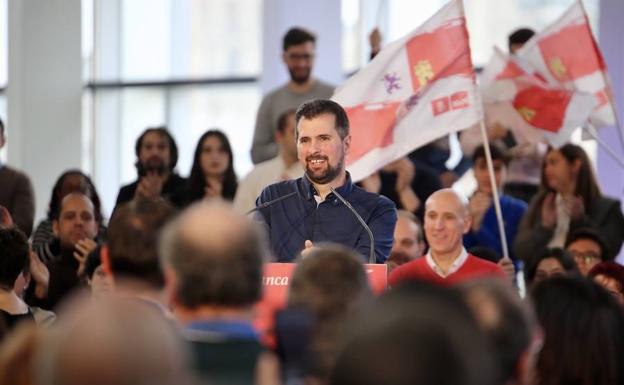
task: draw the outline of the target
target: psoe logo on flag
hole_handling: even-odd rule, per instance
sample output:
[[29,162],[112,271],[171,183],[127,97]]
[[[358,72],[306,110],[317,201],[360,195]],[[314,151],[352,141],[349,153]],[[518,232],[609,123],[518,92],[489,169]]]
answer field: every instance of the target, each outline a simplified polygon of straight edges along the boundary
[[459,91],[447,96],[436,99],[431,102],[434,117],[452,110],[464,109],[470,106],[468,91]]
[[534,119],[536,115],[536,111],[525,106],[524,106],[517,108],[517,111],[526,122],[531,123],[533,119]]

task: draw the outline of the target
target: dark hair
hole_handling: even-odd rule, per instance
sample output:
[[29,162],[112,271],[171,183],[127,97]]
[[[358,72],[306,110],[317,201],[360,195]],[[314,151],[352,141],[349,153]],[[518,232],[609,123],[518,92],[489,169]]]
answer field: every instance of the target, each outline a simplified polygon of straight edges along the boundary
[[281,133],[284,133],[287,126],[289,116],[293,116],[296,114],[296,110],[292,109],[288,109],[288,110],[282,113],[279,117],[277,121],[277,131]]
[[362,314],[358,314],[345,329],[344,342],[338,352],[333,370],[330,375],[329,385],[400,385],[423,384],[450,385],[493,384],[496,378],[497,370],[488,342],[478,327],[470,311],[457,293],[447,288],[437,287],[421,282],[413,282],[403,285],[384,295]]
[[25,268],[29,261],[29,247],[27,238],[23,232],[14,227],[9,228],[0,226],[0,287],[4,290],[12,290],[16,280],[19,275]]
[[289,47],[302,44],[309,42],[316,43],[316,36],[311,32],[305,29],[298,27],[293,27],[284,35],[283,40],[283,51],[287,51]]
[[518,364],[523,354],[529,350],[532,340],[534,330],[537,324],[532,310],[527,303],[522,301],[517,292],[499,280],[487,279],[483,280],[476,280],[465,283],[458,287],[462,293],[468,306],[472,308],[475,316],[482,329],[491,341],[492,346],[495,350],[501,372],[501,383],[507,383],[511,380],[518,379]]
[[591,277],[595,277],[601,275],[615,280],[619,283],[620,289],[619,288],[620,293],[624,295],[624,266],[612,261],[604,261],[596,265],[589,271],[588,276]]
[[525,44],[528,40],[536,34],[532,29],[528,28],[520,28],[511,33],[508,37],[508,47],[511,52],[511,46],[514,44]]
[[213,136],[218,138],[229,157],[229,163],[223,176],[223,180],[222,197],[230,201],[234,199],[238,185],[237,178],[234,169],[234,161],[233,154],[230,143],[225,133],[217,129],[212,129],[205,132],[199,139],[195,150],[193,163],[189,178],[189,192],[190,200],[194,201],[202,199],[205,194],[206,180],[201,165],[201,161],[202,147],[205,140],[209,137]]
[[3,120],[0,117],[0,137],[4,135],[4,132],[5,128]]
[[371,294],[366,273],[360,257],[351,250],[337,244],[325,244],[312,251],[304,258],[299,261],[290,282],[288,302],[290,306],[304,307],[310,310],[320,319],[330,318],[343,315],[355,305],[359,304]]
[[164,281],[160,267],[157,243],[161,228],[173,217],[174,210],[170,204],[163,200],[138,199],[125,204],[118,208],[110,222],[108,230],[108,251],[112,273],[116,276],[132,278],[148,283],[153,287],[160,288],[164,285]]
[[535,255],[526,262],[524,266],[524,278],[527,287],[531,286],[535,278],[537,271],[537,269],[541,261],[548,258],[554,258],[559,262],[566,272],[569,272],[579,274],[578,268],[572,256],[565,250],[561,248],[547,248],[541,253]]
[[[327,114],[335,116],[335,128],[343,141],[349,134],[349,121],[345,110],[337,103],[333,101],[324,99],[314,99],[301,104],[296,111],[296,121],[297,125],[302,118],[311,119]],[[297,139],[299,134],[297,128],[296,133]]]
[[[506,165],[508,165],[510,158],[507,152],[499,146],[493,143],[490,143],[490,151],[492,160],[498,160],[502,161]],[[479,145],[474,151],[472,156],[472,160],[473,164],[479,159],[486,158],[485,152],[485,148],[483,145]]]
[[539,322],[544,330],[545,338],[536,366],[538,385],[572,384],[589,385],[623,384],[624,380],[624,365],[620,362],[624,356],[624,310],[609,293],[593,281],[579,277],[556,277],[539,283],[531,292]]
[[94,207],[94,211],[95,219],[98,224],[102,224],[103,218],[101,207],[101,201],[94,184],[89,176],[77,169],[68,169],[59,176],[54,185],[49,203],[47,216],[49,220],[58,219],[60,213],[62,200],[64,197],[59,196],[65,182],[65,179],[71,176],[79,176],[85,179],[87,185],[86,188],[80,188],[75,192],[79,192],[89,197]]
[[594,228],[588,227],[582,227],[576,229],[568,234],[567,238],[565,242],[565,248],[567,249],[569,245],[581,239],[586,239],[590,240],[594,242],[599,245],[600,251],[600,257],[602,261],[606,261],[608,258],[607,251],[606,242],[602,236]]
[[135,145],[135,154],[137,158],[137,162],[134,166],[140,167],[138,160],[142,145],[142,141],[147,134],[153,133],[157,133],[162,136],[166,138],[169,146],[170,158],[169,170],[173,170],[177,164],[178,158],[178,148],[174,139],[171,134],[165,126],[160,126],[158,127],[151,127],[144,130],[142,134],[137,138]]
[[[232,211],[231,206],[215,202],[200,202],[186,209],[180,218],[166,226],[160,239],[160,249],[162,260],[174,270],[177,277],[177,289],[176,296],[182,306],[191,309],[204,305],[210,305],[237,308],[251,306],[259,300],[262,292],[263,257],[265,249],[261,235],[249,220]],[[212,238],[202,244],[185,236],[183,219],[194,214],[201,214],[208,223],[219,220],[226,223],[217,226],[230,231],[216,232],[220,235],[211,234]],[[238,221],[245,221],[234,231],[227,227],[236,225]],[[204,214],[214,217],[207,219]],[[219,209],[210,209],[214,207],[222,207]],[[225,211],[226,215],[220,216]]]
[[542,203],[548,193],[555,191],[548,186],[548,181],[545,174],[545,170],[548,154],[553,151],[558,151],[564,157],[567,162],[571,164],[576,160],[580,161],[579,171],[576,180],[576,186],[575,195],[579,196],[583,199],[583,203],[586,211],[591,209],[593,201],[602,196],[588,157],[583,148],[574,144],[568,143],[559,148],[549,147],[544,159],[542,166],[540,189],[533,201],[526,214],[529,225],[534,225],[537,220],[537,216],[540,212]]

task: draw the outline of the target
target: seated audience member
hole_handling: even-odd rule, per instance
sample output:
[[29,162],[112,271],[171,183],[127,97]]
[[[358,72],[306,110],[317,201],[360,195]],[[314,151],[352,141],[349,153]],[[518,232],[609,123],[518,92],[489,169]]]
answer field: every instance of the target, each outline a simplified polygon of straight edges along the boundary
[[326,244],[314,249],[304,258],[299,261],[290,282],[287,309],[277,314],[276,321],[277,351],[283,365],[284,383],[294,383],[302,380],[326,382],[331,366],[331,361],[335,351],[335,342],[338,337],[345,318],[355,312],[372,296],[364,267],[359,256],[350,250],[338,245]]
[[494,356],[486,337],[480,330],[470,311],[456,292],[444,288],[412,283],[387,293],[351,321],[345,328],[345,333],[339,341],[339,347],[329,381],[329,385],[407,385],[420,384],[487,385],[495,384],[498,374]]
[[[474,152],[472,160],[473,164],[473,171],[477,184],[477,189],[470,198],[468,206],[472,221],[470,231],[464,235],[463,242],[468,249],[474,246],[483,246],[492,248],[499,255],[503,255],[499,229],[493,199],[492,187],[488,170],[484,146],[478,146]],[[496,185],[499,193],[499,198],[505,233],[511,259],[516,260],[511,248],[521,220],[527,208],[526,203],[518,199],[502,194],[502,186],[506,179],[508,160],[506,153],[495,145],[491,145],[490,147]]]
[[366,178],[359,183],[367,191],[380,194],[389,198],[396,204],[397,208],[405,210],[414,213],[421,221],[424,214],[424,206],[422,203],[434,192],[441,188],[439,177],[427,167],[417,167],[408,157],[404,157],[385,166],[377,172]]
[[136,298],[168,313],[163,295],[164,280],[161,269],[157,245],[160,232],[167,222],[173,218],[175,208],[163,200],[156,201],[145,199],[137,199],[118,207],[109,225],[109,235],[107,251],[103,259],[104,270],[111,272],[115,292],[130,298]]
[[268,359],[260,343],[258,335],[252,326],[252,307],[259,300],[262,289],[262,263],[265,252],[260,232],[253,223],[224,203],[213,201],[192,205],[177,218],[166,226],[160,240],[160,251],[165,278],[165,290],[168,302],[178,320],[184,328],[184,336],[191,346],[194,354],[194,367],[205,381],[215,384],[252,384],[256,378],[256,370],[262,371]]
[[398,266],[420,257],[424,254],[426,247],[422,230],[422,224],[415,215],[408,211],[402,210],[397,210],[397,222],[394,231],[394,241],[390,256],[386,262],[390,270]]
[[510,384],[527,385],[531,384],[534,376],[536,354],[541,343],[541,334],[531,307],[528,303],[522,300],[514,289],[496,280],[478,280],[459,285],[459,289],[468,305],[471,309],[479,325],[491,342],[500,370],[500,384]]
[[45,263],[49,271],[49,282],[47,288],[43,282],[36,282],[28,288],[26,299],[29,304],[39,306],[45,309],[52,309],[68,294],[74,289],[81,286],[87,256],[98,246],[95,240],[99,224],[94,213],[94,205],[87,195],[75,192],[67,195],[62,199],[60,207],[53,219],[53,231],[60,241],[59,254]]
[[606,253],[606,245],[604,240],[600,234],[593,228],[585,227],[587,228],[579,228],[571,232],[568,236],[565,245],[566,249],[574,259],[582,275],[586,276],[593,267],[602,261],[608,260]]
[[505,278],[505,273],[498,265],[478,258],[468,254],[462,243],[462,236],[470,229],[471,219],[468,210],[468,203],[465,198],[451,189],[442,189],[431,195],[425,204],[425,213],[424,228],[427,241],[429,245],[429,251],[424,258],[417,259],[395,268],[389,276],[389,284],[393,286],[404,280],[411,279],[419,279],[441,284],[453,285],[474,278],[490,276]]
[[278,155],[275,157],[256,165],[248,175],[239,184],[234,201],[234,207],[240,212],[245,213],[251,210],[255,207],[255,201],[265,187],[269,185],[283,180],[296,179],[303,175],[303,169],[298,161],[295,134],[296,125],[295,118],[295,110],[291,109],[281,114],[277,122],[277,129],[275,132],[275,142],[278,147]]
[[52,227],[53,217],[58,214],[62,199],[67,195],[73,192],[78,192],[87,195],[93,204],[95,218],[99,225],[97,238],[100,242],[105,240],[106,236],[106,228],[103,224],[104,219],[102,214],[100,198],[94,185],[90,178],[79,170],[74,169],[70,169],[61,174],[54,185],[48,207],[47,218],[41,221],[38,225],[32,237],[32,246],[41,260],[47,263],[59,255],[59,246],[58,239],[55,235]]
[[27,265],[29,261],[29,247],[27,239],[23,232],[15,228],[8,228],[0,227],[0,331],[0,341],[4,335],[4,331],[8,332],[14,328],[18,323],[25,322],[34,322],[34,317],[28,305],[15,293],[14,288],[16,281]]
[[620,202],[602,195],[593,173],[587,154],[579,145],[567,144],[558,149],[549,148],[545,159],[540,190],[533,200],[522,222],[514,243],[514,249],[518,258],[526,260],[546,247],[563,247],[568,234],[580,227],[592,227],[599,230],[604,237],[607,255],[610,260],[619,252],[624,236],[624,219],[620,207]]
[[174,139],[168,130],[164,127],[147,128],[138,138],[135,145],[135,152],[137,159],[135,164],[138,176],[135,182],[122,187],[119,191],[116,203],[116,207],[137,197],[141,197],[154,200],[162,197],[178,208],[182,207],[186,204],[187,196],[187,181],[176,173],[175,169],[178,159],[178,149]]
[[538,320],[544,332],[544,341],[537,360],[535,385],[566,384],[595,385],[624,384],[624,310],[609,293],[593,281],[576,277],[556,277],[539,283],[531,292]]
[[578,268],[571,255],[563,249],[559,248],[552,248],[544,250],[526,262],[524,266],[524,273],[525,285],[527,289],[546,279],[556,276],[569,275],[576,275],[580,274]]
[[203,199],[219,198],[232,201],[236,193],[238,184],[237,177],[234,170],[234,162],[233,155],[230,143],[226,135],[220,130],[213,129],[207,131],[200,137],[194,154],[193,163],[188,181],[189,183],[189,203]]
[[189,385],[197,383],[191,378],[189,367],[189,355],[175,327],[151,306],[121,297],[113,296],[94,302],[85,297],[63,308],[55,327],[43,332],[33,346],[33,356],[30,368],[35,385],[53,384],[74,385],[88,384],[93,385]]
[[588,276],[608,291],[617,299],[620,304],[624,305],[624,266],[623,266],[611,261],[604,262],[601,262],[596,265],[589,271]]
[[[14,224],[28,236],[32,233],[35,210],[35,203],[32,183],[27,175],[7,165],[0,162],[0,200],[0,208],[5,207],[10,215]],[[0,151],[6,143],[5,127],[3,122],[0,118]],[[3,222],[0,217],[0,224]]]

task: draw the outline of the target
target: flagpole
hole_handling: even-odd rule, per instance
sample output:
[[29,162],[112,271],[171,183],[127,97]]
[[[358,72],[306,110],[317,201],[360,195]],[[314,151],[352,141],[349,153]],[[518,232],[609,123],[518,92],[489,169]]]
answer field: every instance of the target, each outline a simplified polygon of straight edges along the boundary
[[485,125],[483,118],[480,123],[481,132],[487,165],[493,196],[493,200],[497,221],[503,254],[503,258],[509,259],[509,254],[503,219],[500,204],[498,189],[496,184],[494,171],[490,148],[489,141]]
[[624,160],[606,143],[600,138],[594,126],[588,123],[584,128],[587,133],[608,153],[612,156],[613,159],[617,161],[622,168],[624,168]]

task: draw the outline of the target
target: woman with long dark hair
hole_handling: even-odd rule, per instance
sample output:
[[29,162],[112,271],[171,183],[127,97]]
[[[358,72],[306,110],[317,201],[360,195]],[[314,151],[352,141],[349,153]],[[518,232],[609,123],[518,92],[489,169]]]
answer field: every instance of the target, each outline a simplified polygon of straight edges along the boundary
[[624,238],[624,219],[620,207],[620,202],[602,195],[593,172],[588,156],[580,146],[573,144],[567,144],[559,148],[550,148],[547,152],[543,166],[540,190],[531,203],[522,221],[514,243],[516,255],[526,261],[533,255],[539,254],[545,247],[563,247],[569,233],[580,227],[591,227],[600,232],[605,238],[608,258],[612,258],[618,253]]
[[227,137],[222,131],[215,129],[211,129],[204,133],[199,140],[194,154],[194,158],[189,180],[189,201],[191,202],[207,198],[220,198],[231,201],[235,195],[238,184],[233,165],[234,161],[231,146]]

